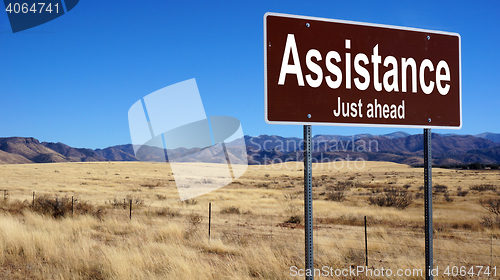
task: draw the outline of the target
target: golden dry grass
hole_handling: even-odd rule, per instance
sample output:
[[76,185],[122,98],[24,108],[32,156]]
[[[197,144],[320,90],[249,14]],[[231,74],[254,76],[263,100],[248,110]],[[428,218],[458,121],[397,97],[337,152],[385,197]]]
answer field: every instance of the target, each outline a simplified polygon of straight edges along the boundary
[[[301,215],[303,202],[303,164],[297,163],[268,166],[250,166],[244,176],[228,186],[197,198],[190,203],[181,203],[168,164],[128,162],[102,162],[98,163],[72,163],[0,165],[0,189],[8,191],[8,199],[1,202],[1,209],[8,209],[25,202],[30,205],[33,190],[39,196],[77,197],[81,201],[88,201],[93,207],[93,215],[78,215],[56,219],[31,212],[28,205],[19,215],[0,211],[0,278],[13,279],[297,279],[289,275],[291,266],[303,267],[303,230],[300,225],[282,224],[292,215]],[[414,195],[422,193],[423,169],[385,162],[344,162],[343,166],[330,164],[315,164],[313,168],[315,235],[315,265],[342,268],[364,264],[364,238],[363,217],[368,216],[369,266],[375,268],[422,268],[424,251],[423,222],[423,199],[417,198],[404,210],[370,205],[366,200],[387,186],[399,188],[409,184],[408,191]],[[481,218],[490,214],[477,202],[482,198],[500,196],[496,191],[469,191],[466,196],[458,196],[458,190],[464,191],[477,184],[492,184],[500,187],[500,171],[447,170],[435,168],[433,172],[433,183],[445,185],[452,201],[447,203],[442,192],[434,194],[435,263],[441,267],[451,265],[498,265],[500,258],[500,230],[481,226]],[[357,185],[346,191],[346,198],[342,203],[324,199],[332,187],[343,181],[351,181]],[[116,203],[134,198],[133,219],[128,220],[128,210]],[[208,241],[208,203],[212,203],[212,235]]]

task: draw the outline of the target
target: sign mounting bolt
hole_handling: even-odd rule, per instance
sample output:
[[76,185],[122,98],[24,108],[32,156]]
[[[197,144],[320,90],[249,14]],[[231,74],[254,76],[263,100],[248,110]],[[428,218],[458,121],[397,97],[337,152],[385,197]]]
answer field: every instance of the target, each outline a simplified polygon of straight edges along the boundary
[[428,122],[430,123],[431,122],[431,118],[428,118]]
[[310,27],[310,24],[308,23],[306,23],[306,27]]
[[307,118],[311,118],[311,114],[307,114]]
[[430,36],[428,34],[427,36],[427,40],[430,40]]

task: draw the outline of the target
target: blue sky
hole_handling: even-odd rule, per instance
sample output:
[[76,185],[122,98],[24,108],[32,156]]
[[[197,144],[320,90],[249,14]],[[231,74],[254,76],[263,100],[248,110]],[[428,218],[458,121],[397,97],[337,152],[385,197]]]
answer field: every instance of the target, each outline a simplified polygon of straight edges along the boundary
[[[500,56],[498,52],[500,44],[500,1],[230,1],[81,1],[74,9],[65,15],[45,24],[15,34],[11,32],[6,11],[0,11],[0,90],[2,105],[0,112],[0,137],[19,136],[31,136],[43,141],[62,142],[75,147],[99,148],[131,142],[127,116],[130,106],[144,96],[166,86],[195,77],[208,116],[224,115],[236,117],[241,121],[244,133],[249,135],[272,134],[302,137],[302,126],[265,124],[264,117],[263,17],[266,12],[274,12],[456,32],[462,37],[462,76],[463,126],[461,130],[432,130],[441,133],[477,134],[483,132],[500,132],[499,116],[500,100]],[[330,127],[313,126],[313,134],[333,134],[348,135],[360,133],[384,134],[400,130],[413,134],[422,133],[421,129]]]

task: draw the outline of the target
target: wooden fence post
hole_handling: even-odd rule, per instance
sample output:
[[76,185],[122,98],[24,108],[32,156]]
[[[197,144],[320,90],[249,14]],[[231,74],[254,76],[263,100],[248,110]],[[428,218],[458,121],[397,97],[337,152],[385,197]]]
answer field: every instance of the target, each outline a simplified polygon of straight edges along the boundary
[[209,214],[208,229],[208,236],[210,242],[211,239],[211,201],[209,204]]
[[132,216],[132,199],[130,199],[130,210],[129,217],[131,220]]
[[365,255],[366,267],[368,267],[368,257],[367,240],[367,220],[365,215],[364,217],[364,221],[365,237]]

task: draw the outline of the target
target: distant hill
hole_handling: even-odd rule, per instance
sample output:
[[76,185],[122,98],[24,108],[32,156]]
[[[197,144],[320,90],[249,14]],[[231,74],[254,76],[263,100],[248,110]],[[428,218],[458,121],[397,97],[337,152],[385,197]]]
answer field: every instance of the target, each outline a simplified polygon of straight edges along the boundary
[[96,148],[95,153],[106,160],[115,161],[137,161],[138,159],[134,156],[134,152],[133,147],[130,143],[126,145],[121,145],[110,147],[103,149],[97,149]]
[[396,132],[388,134],[381,135],[381,136],[386,138],[393,139],[402,138],[410,136],[410,134],[407,134],[409,133],[398,131],[400,132]]
[[90,161],[102,161],[107,160],[101,156],[95,151],[91,149],[79,148],[74,148],[60,142],[56,143],[46,142],[42,142],[41,144],[46,147],[58,153],[65,157],[66,161],[70,161],[74,162],[79,161],[85,162]]
[[[423,165],[423,134],[409,135],[396,133],[387,135],[375,136],[369,134],[353,136],[317,135],[312,138],[313,158],[318,162],[332,161],[337,159],[360,159],[374,161],[387,161],[413,165]],[[433,163],[440,165],[467,164],[477,162],[485,164],[500,163],[496,153],[500,143],[496,143],[490,140],[469,135],[453,135],[443,136],[439,134],[432,134],[432,149]],[[301,138],[285,138],[278,136],[261,135],[257,137],[245,136],[250,163],[257,164],[295,160],[303,160]]]
[[488,159],[492,159],[498,163],[500,163],[500,145],[491,148],[483,149],[470,150],[464,155],[467,157],[472,157],[477,156],[478,160],[470,160],[465,159],[464,161],[471,162],[483,162],[487,160]]
[[0,138],[0,150],[12,154],[21,156],[30,162],[40,163],[49,162],[62,162],[67,161],[64,156],[58,153],[51,149],[46,147],[40,143],[37,139],[30,137],[31,138],[17,137],[10,137],[8,138]]
[[[432,134],[432,153],[464,153],[470,150],[490,148],[498,145],[488,139],[478,138],[470,135],[442,136],[438,134]],[[378,143],[378,150],[384,152],[393,152],[414,153],[423,152],[423,134],[417,134],[401,138],[390,139],[382,137],[363,138],[364,141],[376,140]]]
[[0,164],[16,164],[31,163],[33,162],[24,157],[20,155],[16,154],[10,153],[0,150]]
[[36,139],[31,137],[11,137],[7,138],[0,138],[0,163],[42,163],[65,162],[77,162],[100,161],[104,161],[108,159],[100,155],[95,151],[91,149],[79,148],[74,148],[62,143],[40,142]]
[[[332,161],[342,159],[360,159],[374,161],[387,161],[413,165],[423,165],[423,134],[410,135],[403,132],[395,132],[383,135],[359,134],[350,136],[330,135],[315,135],[312,139],[314,160],[318,162]],[[31,137],[9,137],[0,139],[0,164],[44,163],[57,162],[121,161],[146,161],[161,162],[166,159],[165,150],[160,148],[143,146],[136,157],[132,144],[119,145],[100,149],[75,148],[62,143],[40,142],[36,139]],[[490,133],[484,133],[478,135],[432,134],[432,149],[433,163],[440,165],[467,164],[478,162],[485,164],[500,163],[500,141],[495,141],[500,134]],[[258,164],[289,161],[303,161],[302,147],[303,143],[301,138],[293,137],[284,137],[273,135],[261,135],[256,137],[244,136],[249,164]],[[179,148],[168,152],[177,158],[182,157],[184,161],[195,161],[216,162],[220,155],[213,155],[208,149],[196,148],[187,149]],[[235,147],[232,143],[228,143],[228,156],[234,159],[233,154],[240,154],[244,152]]]
[[485,132],[487,133],[482,133],[474,136],[481,138],[484,138],[492,141],[498,143],[500,143],[500,135],[499,133],[495,133]]

